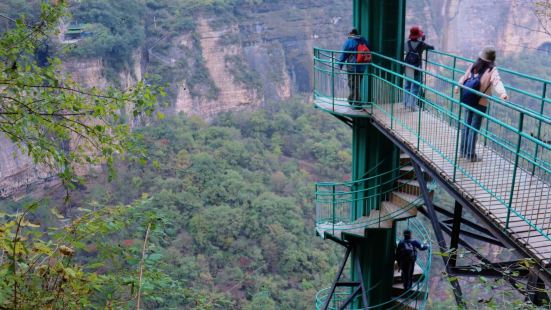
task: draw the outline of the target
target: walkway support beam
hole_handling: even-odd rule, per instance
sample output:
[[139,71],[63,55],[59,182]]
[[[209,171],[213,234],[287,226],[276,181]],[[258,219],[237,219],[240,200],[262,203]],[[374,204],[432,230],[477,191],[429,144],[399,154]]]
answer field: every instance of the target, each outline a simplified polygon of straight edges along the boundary
[[462,210],[463,206],[456,201],[455,203],[452,230],[451,238],[450,243],[450,248],[452,251],[450,255],[449,265],[455,268],[457,260],[457,254],[458,248],[461,229]]
[[[440,252],[445,254],[448,250],[440,224],[435,210],[430,197],[424,174],[421,169],[419,165],[413,160],[412,162],[421,191],[422,196],[430,218],[432,226],[436,236]],[[456,303],[460,308],[465,309],[467,308],[465,303],[463,299],[461,289],[458,280],[452,277],[450,273],[450,267],[447,260],[445,256],[442,255],[443,260],[446,267],[447,272],[449,280],[453,290]]]

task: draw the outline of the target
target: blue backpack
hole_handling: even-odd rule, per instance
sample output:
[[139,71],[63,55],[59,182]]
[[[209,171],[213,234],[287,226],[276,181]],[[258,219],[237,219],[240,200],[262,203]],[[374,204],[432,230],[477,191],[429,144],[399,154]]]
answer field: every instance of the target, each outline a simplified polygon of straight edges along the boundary
[[[461,90],[460,101],[466,104],[471,107],[476,107],[481,97],[480,95],[468,89],[473,89],[480,92],[481,78],[484,72],[475,75],[471,70],[470,77],[465,80],[463,84],[467,89],[463,88]],[[484,94],[490,86],[483,92]]]

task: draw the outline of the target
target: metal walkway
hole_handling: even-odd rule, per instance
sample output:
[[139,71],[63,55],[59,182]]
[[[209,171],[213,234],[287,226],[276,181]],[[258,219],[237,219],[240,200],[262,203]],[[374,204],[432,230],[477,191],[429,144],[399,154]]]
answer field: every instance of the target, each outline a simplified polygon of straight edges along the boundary
[[[315,76],[314,97],[316,107],[333,114],[342,119],[365,117],[370,118],[377,128],[403,149],[408,151],[449,185],[452,190],[467,201],[505,236],[546,269],[551,266],[551,146],[545,138],[551,136],[551,100],[548,94],[551,81],[532,77],[499,67],[502,78],[511,97],[511,102],[504,102],[495,97],[488,97],[491,103],[486,114],[461,104],[453,91],[457,79],[462,73],[460,66],[467,67],[470,60],[443,53],[433,52],[426,58],[423,82],[418,84],[422,91],[417,98],[420,108],[415,111],[406,110],[402,104],[405,93],[402,82],[409,79],[401,74],[402,67],[408,65],[373,52],[374,61],[363,75],[364,80],[361,91],[363,99],[353,103],[361,105],[362,110],[352,108],[348,101],[347,73],[339,70],[337,59],[341,52],[316,49],[314,53],[314,66]],[[460,156],[461,132],[467,126],[465,116],[469,109],[483,118],[482,126],[478,131],[477,155],[483,159],[479,162],[472,162]],[[508,81],[515,82],[515,86],[509,85]]]

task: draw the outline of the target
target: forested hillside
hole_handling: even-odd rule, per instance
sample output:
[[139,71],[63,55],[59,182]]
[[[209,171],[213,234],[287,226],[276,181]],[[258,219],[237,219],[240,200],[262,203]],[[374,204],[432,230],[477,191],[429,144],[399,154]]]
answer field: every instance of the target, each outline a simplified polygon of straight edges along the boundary
[[[136,224],[110,236],[107,246],[129,247],[129,269],[143,243],[144,223],[148,217],[156,218],[157,226],[147,250],[146,271],[147,279],[143,297],[147,309],[189,308],[206,309],[306,309],[311,307],[316,291],[328,284],[340,252],[331,244],[315,236],[313,226],[312,181],[320,178],[329,179],[347,174],[350,163],[350,131],[328,116],[300,102],[289,102],[276,107],[251,113],[233,113],[221,115],[210,125],[197,118],[188,118],[182,115],[167,118],[139,131],[150,156],[148,165],[123,161],[117,163],[118,177],[108,184],[104,172],[98,172],[90,177],[82,191],[72,193],[70,209],[60,209],[67,217],[79,214],[79,208],[93,209],[99,206],[125,204],[147,196],[146,201],[131,212]],[[87,261],[97,257],[96,251],[106,240],[91,239],[82,247],[80,258]],[[41,208],[32,221],[47,226],[55,224],[55,216]],[[56,209],[61,201],[54,199],[49,208]],[[100,306],[108,298],[102,298],[91,303]],[[24,203],[10,203],[12,211]],[[166,275],[159,278],[155,272]]]

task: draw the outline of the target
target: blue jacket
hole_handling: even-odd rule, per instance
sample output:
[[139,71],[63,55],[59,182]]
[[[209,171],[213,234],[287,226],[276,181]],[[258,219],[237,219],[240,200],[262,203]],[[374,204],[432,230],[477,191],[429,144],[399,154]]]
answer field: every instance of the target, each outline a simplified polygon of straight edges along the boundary
[[[352,53],[345,53],[348,52],[356,52],[358,45],[362,42],[367,45],[367,47],[371,50],[369,42],[364,38],[360,36],[349,36],[345,42],[342,48],[343,53],[340,56],[338,60],[341,63],[347,63],[347,71],[352,72],[359,73],[363,73],[366,69],[367,65],[354,65],[356,62],[356,55],[358,54]],[[340,68],[343,64],[338,64]]]

